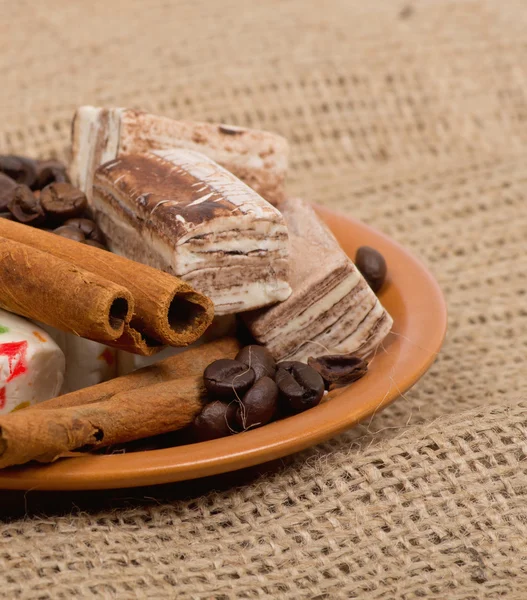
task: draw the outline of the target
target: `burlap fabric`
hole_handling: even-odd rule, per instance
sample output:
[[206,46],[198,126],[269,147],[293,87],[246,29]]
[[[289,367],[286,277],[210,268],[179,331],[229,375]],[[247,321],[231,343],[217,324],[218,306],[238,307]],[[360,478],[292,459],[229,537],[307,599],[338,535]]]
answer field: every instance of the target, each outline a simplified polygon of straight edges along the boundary
[[220,599],[448,598],[459,599],[527,598],[527,255],[527,12],[524,0],[466,1],[295,1],[244,2],[240,0],[170,2],[157,0],[71,2],[47,0],[43,2],[0,2],[0,151],[65,156],[73,107],[82,103],[136,106],[179,117],[216,120],[277,130],[293,143],[290,191],[358,217],[389,234],[420,256],[436,275],[446,295],[450,312],[449,335],[437,362],[415,388],[373,420],[277,469],[241,486],[210,483],[126,492],[113,501],[108,494],[46,497],[44,509],[32,494],[16,497],[19,517],[7,519],[2,527],[0,596],[7,598],[40,599],[78,597]]

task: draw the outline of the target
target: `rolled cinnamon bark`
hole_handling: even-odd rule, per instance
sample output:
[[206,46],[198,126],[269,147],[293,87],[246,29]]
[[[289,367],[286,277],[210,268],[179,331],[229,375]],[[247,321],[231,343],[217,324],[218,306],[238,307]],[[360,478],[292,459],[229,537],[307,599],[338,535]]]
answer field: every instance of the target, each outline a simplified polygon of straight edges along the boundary
[[31,460],[50,462],[70,452],[91,451],[108,445],[124,443],[180,429],[191,423],[203,406],[205,392],[202,376],[194,376],[160,383],[138,389],[122,392],[107,400],[84,406],[59,408],[42,411],[22,410],[0,417],[0,468],[22,464]]
[[110,345],[115,348],[143,356],[152,356],[167,347],[159,342],[142,333],[138,330],[131,326],[131,324],[126,324],[122,336]]
[[124,287],[54,256],[27,245],[4,238],[0,238],[0,307],[17,314],[92,340],[108,343],[121,337],[126,323],[130,321],[134,307],[134,301],[129,291]]
[[180,354],[170,357],[152,365],[137,370],[127,375],[123,376],[61,396],[39,403],[28,409],[24,409],[24,413],[28,414],[33,411],[85,405],[102,401],[110,398],[120,393],[180,378],[198,375],[202,376],[204,369],[213,361],[220,358],[234,358],[241,346],[237,339],[233,337],[224,337],[208,343],[188,349]]
[[211,323],[213,316],[213,306],[211,301],[178,278],[158,270],[97,248],[79,243],[60,236],[0,218],[0,235],[8,239],[29,245],[98,275],[125,287],[130,291],[135,301],[135,312],[132,327],[163,344],[175,346],[186,346],[199,338]]

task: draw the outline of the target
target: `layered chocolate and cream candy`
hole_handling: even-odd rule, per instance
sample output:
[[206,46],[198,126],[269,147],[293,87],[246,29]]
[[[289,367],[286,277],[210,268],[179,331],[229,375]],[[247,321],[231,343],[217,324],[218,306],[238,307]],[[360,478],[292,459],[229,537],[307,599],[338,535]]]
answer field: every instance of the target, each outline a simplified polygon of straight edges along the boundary
[[189,149],[201,152],[233,173],[274,205],[283,199],[285,177],[288,166],[289,145],[284,138],[273,133],[220,124],[180,121],[125,108],[106,109],[83,105],[77,110],[73,120],[72,137],[73,158],[71,168],[72,181],[90,197],[94,172],[102,164],[123,154],[139,153],[177,148]]
[[254,338],[269,349],[277,360],[289,359],[306,360],[309,355],[340,353],[355,353],[364,357],[373,351],[390,331],[392,326],[392,319],[353,263],[340,247],[337,241],[308,204],[298,199],[290,199],[279,205],[288,225],[291,242],[291,263],[290,282],[293,292],[286,301],[271,307],[248,313],[243,316]]
[[288,232],[282,214],[238,178],[202,154],[187,149],[174,149],[150,153],[121,155],[98,168],[94,178],[92,206],[96,220],[106,237],[109,247],[114,252],[180,277],[213,300],[217,315],[238,313],[284,300],[292,293],[288,282],[289,260],[289,245]]

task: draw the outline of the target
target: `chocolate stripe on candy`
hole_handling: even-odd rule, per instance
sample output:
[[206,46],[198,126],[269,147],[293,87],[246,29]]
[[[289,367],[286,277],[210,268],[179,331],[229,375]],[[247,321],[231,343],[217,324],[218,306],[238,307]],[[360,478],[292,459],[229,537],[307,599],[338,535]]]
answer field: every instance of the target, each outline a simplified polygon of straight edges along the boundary
[[245,311],[286,299],[289,295],[288,274],[289,241],[284,220],[281,213],[233,175],[203,155],[182,149],[137,155],[124,155],[101,166],[95,174],[92,204],[98,223],[106,237],[110,248],[119,254],[180,277],[213,300],[218,315]]

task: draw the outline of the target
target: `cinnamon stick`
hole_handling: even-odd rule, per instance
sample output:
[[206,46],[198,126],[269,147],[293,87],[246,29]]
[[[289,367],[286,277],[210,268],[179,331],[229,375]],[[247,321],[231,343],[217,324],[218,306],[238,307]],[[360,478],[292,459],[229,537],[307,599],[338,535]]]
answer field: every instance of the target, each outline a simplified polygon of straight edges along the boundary
[[0,219],[0,235],[11,240],[26,244],[73,264],[78,267],[99,275],[119,285],[125,286],[131,293],[135,301],[135,312],[131,327],[164,344],[175,346],[186,346],[199,338],[211,323],[213,316],[213,306],[211,300],[197,292],[188,284],[178,278],[158,270],[103,250],[76,242],[54,234],[4,219]]
[[22,411],[26,414],[36,411],[85,405],[109,399],[120,393],[172,380],[178,378],[193,376],[202,376],[205,368],[213,361],[220,358],[234,358],[241,346],[237,339],[233,337],[225,337],[189,349],[177,355],[170,357],[152,365],[139,369],[127,375],[123,376],[39,403]]
[[54,256],[24,244],[0,237],[0,307],[16,314],[39,321],[62,330],[97,341],[107,343],[117,339],[123,334],[125,325],[130,321],[134,307],[134,301],[129,291],[124,287]]
[[191,423],[203,406],[205,392],[202,376],[196,376],[177,379],[119,393],[109,399],[83,406],[58,408],[41,411],[22,410],[0,417],[0,468],[22,464],[32,460],[49,463],[70,452],[90,451],[109,445],[124,443],[180,429]]
[[122,336],[110,345],[115,348],[143,356],[152,356],[167,347],[156,340],[153,339],[136,329],[129,324],[126,323]]

